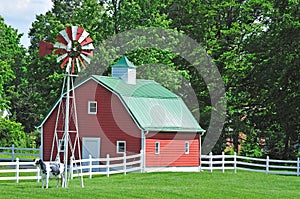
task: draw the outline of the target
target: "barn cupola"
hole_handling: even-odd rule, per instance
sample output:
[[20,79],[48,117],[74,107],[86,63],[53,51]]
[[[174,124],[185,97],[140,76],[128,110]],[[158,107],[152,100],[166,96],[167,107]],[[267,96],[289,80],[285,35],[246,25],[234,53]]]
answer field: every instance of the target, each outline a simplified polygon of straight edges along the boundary
[[128,84],[136,84],[136,67],[128,60],[126,56],[122,56],[122,57],[116,64],[112,65],[112,77],[116,77],[121,79],[127,83]]

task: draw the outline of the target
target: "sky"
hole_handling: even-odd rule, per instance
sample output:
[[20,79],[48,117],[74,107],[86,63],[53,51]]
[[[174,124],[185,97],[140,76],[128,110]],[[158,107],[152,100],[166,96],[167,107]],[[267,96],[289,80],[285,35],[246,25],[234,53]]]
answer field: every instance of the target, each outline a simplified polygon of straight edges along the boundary
[[13,28],[18,30],[18,33],[24,33],[23,37],[21,39],[21,44],[27,47],[30,45],[30,41],[28,37],[28,33],[32,23],[35,21],[36,15],[43,14],[44,14],[48,11],[51,10],[52,6],[53,5],[51,0],[0,0],[0,14],[4,19],[5,24],[9,25]]

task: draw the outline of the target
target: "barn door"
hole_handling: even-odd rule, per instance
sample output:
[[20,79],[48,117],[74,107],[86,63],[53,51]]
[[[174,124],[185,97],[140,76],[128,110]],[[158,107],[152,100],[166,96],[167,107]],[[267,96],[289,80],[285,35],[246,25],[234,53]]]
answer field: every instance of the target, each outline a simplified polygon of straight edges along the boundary
[[82,140],[82,159],[88,159],[90,154],[92,157],[93,158],[100,158],[100,138],[93,137],[83,137]]

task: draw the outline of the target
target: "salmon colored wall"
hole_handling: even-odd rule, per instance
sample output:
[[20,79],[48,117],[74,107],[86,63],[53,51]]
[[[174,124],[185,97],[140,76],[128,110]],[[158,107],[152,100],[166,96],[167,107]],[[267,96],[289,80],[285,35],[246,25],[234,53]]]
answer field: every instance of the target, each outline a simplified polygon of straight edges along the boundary
[[[199,166],[199,142],[198,135],[194,133],[166,133],[162,132],[157,134],[151,133],[147,135],[146,144],[146,166]],[[160,154],[155,154],[155,143],[160,141]],[[188,141],[190,145],[189,150],[189,154],[185,154],[185,142]]]

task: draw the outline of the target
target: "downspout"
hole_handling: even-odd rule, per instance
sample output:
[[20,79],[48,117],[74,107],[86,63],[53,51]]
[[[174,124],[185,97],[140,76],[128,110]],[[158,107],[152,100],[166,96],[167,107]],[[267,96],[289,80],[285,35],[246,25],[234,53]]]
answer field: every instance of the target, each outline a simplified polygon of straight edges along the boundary
[[146,137],[149,132],[150,131],[141,130],[141,156],[142,154],[141,161],[141,172],[145,172],[146,162]]
[[204,130],[202,131],[200,131],[199,134],[199,172],[201,172],[201,158],[202,148],[201,150],[202,146],[202,137],[206,131]]

